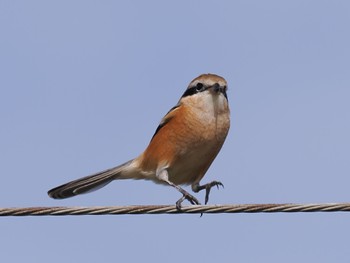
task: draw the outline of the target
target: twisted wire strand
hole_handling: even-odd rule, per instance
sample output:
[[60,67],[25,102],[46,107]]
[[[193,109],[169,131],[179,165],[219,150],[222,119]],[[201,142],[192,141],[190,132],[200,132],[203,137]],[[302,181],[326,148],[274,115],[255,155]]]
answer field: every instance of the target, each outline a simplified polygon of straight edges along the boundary
[[122,206],[107,206],[85,207],[35,207],[13,208],[0,208],[0,217],[11,216],[42,216],[95,215],[124,215],[147,214],[209,214],[232,213],[270,213],[285,212],[289,213],[302,212],[350,212],[350,203],[322,203],[320,204],[238,204],[216,205],[195,205],[182,207],[182,211],[178,211],[174,205],[144,205]]

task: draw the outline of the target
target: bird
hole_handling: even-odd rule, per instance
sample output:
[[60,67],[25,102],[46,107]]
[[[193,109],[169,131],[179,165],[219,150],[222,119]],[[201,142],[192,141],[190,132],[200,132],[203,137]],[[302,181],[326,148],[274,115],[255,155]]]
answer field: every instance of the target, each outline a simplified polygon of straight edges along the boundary
[[214,181],[201,185],[200,182],[221,149],[226,138],[230,127],[230,112],[227,94],[227,81],[219,75],[208,73],[199,76],[192,80],[178,102],[161,120],[146,149],[139,156],[120,165],[94,174],[77,179],[54,188],[47,192],[50,197],[56,199],[63,199],[90,192],[101,188],[115,180],[128,179],[139,179],[150,180],[156,183],[170,186],[178,190],[183,196],[175,203],[177,209],[181,210],[182,203],[185,199],[193,205],[200,205],[198,199],[180,186],[189,185],[194,193],[205,190],[205,204],[208,204],[210,189],[214,187],[225,186],[219,181]]

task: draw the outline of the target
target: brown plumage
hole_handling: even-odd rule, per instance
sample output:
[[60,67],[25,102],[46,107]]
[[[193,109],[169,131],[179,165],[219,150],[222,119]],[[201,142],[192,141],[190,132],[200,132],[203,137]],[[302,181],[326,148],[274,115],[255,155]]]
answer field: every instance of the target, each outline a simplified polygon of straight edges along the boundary
[[192,190],[197,192],[206,188],[206,203],[208,198],[211,187],[223,185],[216,181],[201,186],[199,183],[222,147],[230,126],[230,118],[228,102],[226,93],[227,83],[222,77],[212,74],[203,74],[192,81],[176,106],[171,109],[162,120],[145,151],[138,157],[119,166],[76,180],[55,188],[49,191],[49,196],[58,199],[70,197],[79,194],[92,191],[102,187],[115,179],[144,179],[173,186],[184,195],[177,203],[178,209],[185,198],[193,204],[199,204],[198,200],[179,186],[192,184]]

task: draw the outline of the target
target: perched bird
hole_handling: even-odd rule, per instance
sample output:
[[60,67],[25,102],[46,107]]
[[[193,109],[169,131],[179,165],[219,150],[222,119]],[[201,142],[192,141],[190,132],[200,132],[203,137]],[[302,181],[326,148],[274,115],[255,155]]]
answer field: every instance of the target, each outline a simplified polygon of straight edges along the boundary
[[48,195],[55,199],[62,199],[89,192],[99,189],[114,180],[125,179],[140,179],[151,180],[156,183],[169,185],[177,189],[183,196],[176,202],[176,206],[180,211],[183,200],[187,200],[192,204],[200,204],[196,198],[183,189],[179,185],[191,185],[193,191],[197,192],[206,189],[205,205],[208,201],[210,191],[213,186],[223,186],[222,182],[216,181],[200,185],[201,180],[220,150],[228,133],[230,125],[230,114],[227,96],[227,84],[224,78],[214,74],[203,74],[194,79],[189,85],[176,105],[164,116],[156,130],[148,146],[143,153],[136,158],[113,168],[63,184],[49,191]]

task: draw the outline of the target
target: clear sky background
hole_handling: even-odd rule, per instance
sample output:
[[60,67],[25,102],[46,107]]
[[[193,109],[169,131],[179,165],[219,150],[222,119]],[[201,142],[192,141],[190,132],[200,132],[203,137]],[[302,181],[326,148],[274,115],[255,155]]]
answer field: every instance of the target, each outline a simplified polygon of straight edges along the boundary
[[[181,196],[174,189],[144,181],[117,181],[94,193],[60,201],[48,198],[47,190],[60,184],[116,165],[135,157],[144,150],[164,114],[175,105],[190,81],[201,73],[215,73],[224,76],[229,84],[228,94],[231,108],[232,126],[224,147],[206,175],[204,182],[216,179],[224,183],[225,189],[212,190],[210,204],[350,202],[350,28],[350,1],[295,0],[287,1],[109,1],[4,1],[0,3],[0,207],[128,205],[143,204],[173,204]],[[295,214],[250,214],[186,215],[167,215],[0,218],[1,262],[115,262],[119,261],[167,262],[350,262],[350,213],[299,213]],[[197,197],[203,202],[204,192]]]

